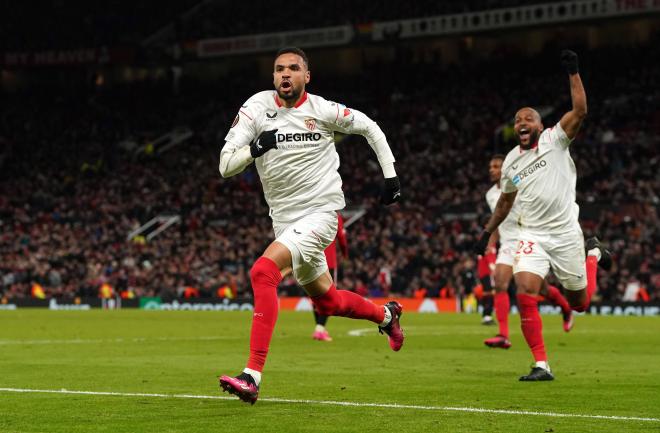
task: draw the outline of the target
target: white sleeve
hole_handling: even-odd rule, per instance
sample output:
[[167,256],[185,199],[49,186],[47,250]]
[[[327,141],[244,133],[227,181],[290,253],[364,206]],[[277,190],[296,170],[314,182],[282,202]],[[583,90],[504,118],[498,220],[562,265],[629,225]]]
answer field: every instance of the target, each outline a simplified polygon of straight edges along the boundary
[[514,192],[518,190],[515,183],[508,177],[503,175],[501,178],[500,182],[500,186],[502,193],[510,193]]
[[250,100],[248,100],[241,108],[235,118],[229,131],[225,137],[225,143],[220,154],[219,170],[222,177],[231,177],[243,171],[254,160],[250,153],[250,144],[256,137],[255,113]]
[[561,126],[559,122],[553,127],[548,129],[543,132],[548,134],[548,139],[550,146],[555,147],[562,149],[566,149],[572,141],[567,135]]
[[237,148],[227,141],[221,152],[220,156],[219,169],[221,176],[225,178],[233,176],[243,171],[248,165],[254,161],[250,151],[250,146],[245,146]]
[[501,176],[500,183],[500,187],[501,193],[510,193],[514,192],[518,190],[517,185],[520,181],[519,176],[512,170],[510,170],[511,164],[512,162],[510,158],[511,152],[510,152],[505,159],[502,164]]
[[327,101],[328,107],[327,108],[328,115],[326,119],[333,130],[348,134],[358,134],[364,136],[367,140],[370,146],[375,152],[385,178],[395,177],[396,173],[394,169],[394,165],[395,159],[385,136],[380,127],[366,115],[358,110],[350,109],[341,104]]

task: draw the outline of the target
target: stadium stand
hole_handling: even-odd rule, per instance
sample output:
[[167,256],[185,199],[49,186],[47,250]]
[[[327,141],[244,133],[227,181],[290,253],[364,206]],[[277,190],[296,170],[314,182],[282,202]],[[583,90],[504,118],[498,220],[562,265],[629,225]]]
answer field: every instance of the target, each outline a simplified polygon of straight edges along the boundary
[[[199,2],[195,0],[188,0],[166,3],[149,0],[137,2],[126,2],[113,0],[96,3],[81,2],[72,7],[61,0],[44,0],[31,7],[27,5],[20,7],[7,4],[3,9],[3,24],[0,28],[0,50],[30,49],[39,50],[58,48],[76,48],[95,47],[105,45],[137,45],[145,37],[166,25]],[[57,31],[55,36],[52,23],[57,23]]]
[[[374,1],[360,0],[325,1],[311,7],[308,2],[297,0],[278,7],[267,3],[252,3],[218,0],[203,2],[195,12],[185,19],[180,19],[176,22],[180,39],[199,39],[207,37],[224,37],[255,33],[255,29],[262,33],[298,30],[320,27],[327,27],[348,24],[352,26],[367,25],[376,21],[396,20],[418,17],[461,13],[541,3],[552,3],[551,1],[535,0],[531,1],[513,0],[475,0],[459,2],[449,2],[425,0],[406,3],[383,0]],[[226,20],[227,16],[251,16],[251,20]],[[293,19],[292,11],[299,11],[306,17],[303,19]],[[327,13],[330,8],[333,13]]]

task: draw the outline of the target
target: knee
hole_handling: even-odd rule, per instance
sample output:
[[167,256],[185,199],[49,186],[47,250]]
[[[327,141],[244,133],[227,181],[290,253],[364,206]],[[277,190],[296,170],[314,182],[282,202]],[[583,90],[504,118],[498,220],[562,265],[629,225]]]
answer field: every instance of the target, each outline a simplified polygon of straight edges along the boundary
[[279,268],[273,260],[262,256],[254,263],[250,270],[250,278],[252,283],[253,289],[258,286],[265,284],[269,286],[274,285],[276,287],[281,279],[281,274]]
[[520,295],[522,294],[527,295],[534,296],[538,294],[539,292],[539,288],[529,284],[520,284],[516,283],[517,289],[517,294]]
[[253,265],[251,268],[249,273],[251,281],[254,281],[260,279],[266,272],[266,268],[261,260],[261,258],[259,258]]
[[495,292],[506,292],[508,289],[508,281],[504,281],[496,278],[494,281],[494,288]]
[[493,277],[493,282],[495,291],[500,292],[507,292],[512,278],[512,274],[507,270],[509,269],[502,265],[498,265],[495,270]]
[[328,316],[332,316],[336,315],[341,309],[341,301],[339,296],[337,296],[336,290],[332,290],[332,289],[322,295],[312,298],[311,299],[315,309],[320,315]]

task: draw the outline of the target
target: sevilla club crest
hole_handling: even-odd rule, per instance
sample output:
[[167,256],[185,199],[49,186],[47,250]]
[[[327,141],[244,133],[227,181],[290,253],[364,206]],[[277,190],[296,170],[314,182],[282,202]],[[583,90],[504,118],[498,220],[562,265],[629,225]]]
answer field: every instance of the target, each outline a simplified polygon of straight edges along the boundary
[[312,118],[308,118],[304,119],[305,124],[308,130],[313,131],[316,129],[316,120]]

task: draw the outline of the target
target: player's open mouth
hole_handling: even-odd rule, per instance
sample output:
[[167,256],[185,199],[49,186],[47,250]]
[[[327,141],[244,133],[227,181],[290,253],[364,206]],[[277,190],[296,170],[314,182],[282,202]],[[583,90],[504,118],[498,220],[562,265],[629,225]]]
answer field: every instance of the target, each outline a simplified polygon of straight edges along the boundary
[[292,84],[291,83],[287,81],[283,81],[280,86],[282,90],[288,90],[292,88]]
[[521,140],[522,139],[529,138],[530,136],[530,130],[526,128],[521,128],[518,133]]

